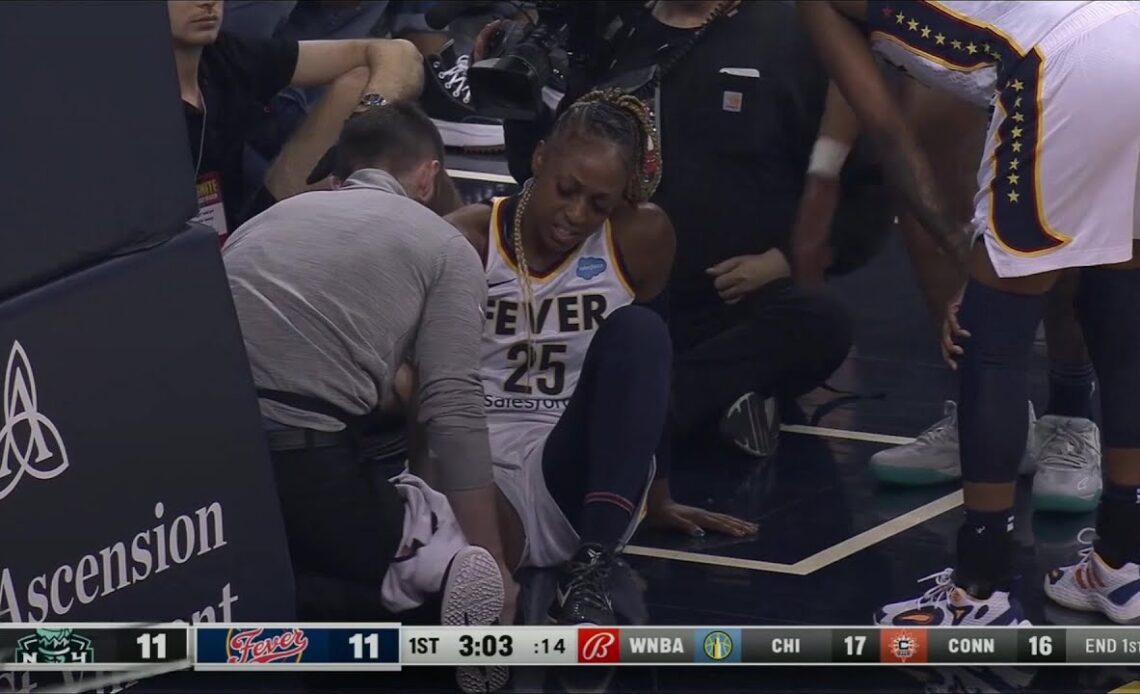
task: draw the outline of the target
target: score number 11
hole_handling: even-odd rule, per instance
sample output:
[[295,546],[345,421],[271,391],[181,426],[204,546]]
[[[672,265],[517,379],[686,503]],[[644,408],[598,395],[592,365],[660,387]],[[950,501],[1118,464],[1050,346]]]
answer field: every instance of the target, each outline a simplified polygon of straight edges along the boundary
[[166,644],[166,633],[160,633],[154,634],[148,633],[144,633],[137,638],[136,641],[140,648],[141,660],[148,660],[155,659],[160,660],[165,660],[167,651]]
[[[366,636],[362,633],[355,633],[348,639],[353,648],[353,657],[357,660],[376,660],[380,658],[380,645],[379,634],[374,632]],[[365,657],[365,645],[368,649],[368,655]]]

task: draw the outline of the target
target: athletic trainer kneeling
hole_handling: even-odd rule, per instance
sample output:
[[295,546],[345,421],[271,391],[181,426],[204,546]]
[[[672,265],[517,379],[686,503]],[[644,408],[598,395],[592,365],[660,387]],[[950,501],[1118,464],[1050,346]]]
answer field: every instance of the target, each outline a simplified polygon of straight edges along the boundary
[[[223,251],[235,303],[266,421],[294,564],[299,576],[313,571],[380,587],[386,576],[404,564],[391,561],[404,544],[412,554],[419,543],[406,541],[420,519],[405,514],[413,505],[398,484],[374,483],[354,447],[359,425],[376,418],[382,399],[392,390],[399,365],[410,362],[416,372],[419,421],[440,474],[430,482],[447,496],[449,510],[433,508],[427,527],[429,537],[453,510],[466,542],[486,548],[497,561],[475,552],[469,565],[453,567],[452,574],[463,574],[468,603],[444,607],[446,621],[486,624],[499,618],[503,602],[501,537],[493,510],[496,501],[478,368],[486,292],[477,254],[455,229],[425,207],[443,159],[443,142],[431,122],[415,105],[391,104],[359,113],[346,123],[337,146],[337,190],[304,193],[280,202],[238,229]],[[447,556],[425,569],[438,580],[447,568]]]

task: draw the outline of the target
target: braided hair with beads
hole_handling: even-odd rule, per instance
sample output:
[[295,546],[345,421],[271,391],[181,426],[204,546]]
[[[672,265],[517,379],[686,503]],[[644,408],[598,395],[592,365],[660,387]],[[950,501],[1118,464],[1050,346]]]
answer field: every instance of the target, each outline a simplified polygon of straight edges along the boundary
[[[660,182],[663,164],[653,115],[647,103],[618,89],[594,90],[582,96],[559,117],[550,135],[550,139],[571,134],[598,138],[612,143],[620,149],[630,172],[629,180],[623,195],[626,201],[633,205],[650,200]],[[533,179],[524,184],[512,223],[512,241],[522,294],[524,317],[527,333],[528,364],[525,378],[529,380],[529,371],[537,357],[533,348],[534,316],[534,293],[522,238],[523,220],[533,192]]]

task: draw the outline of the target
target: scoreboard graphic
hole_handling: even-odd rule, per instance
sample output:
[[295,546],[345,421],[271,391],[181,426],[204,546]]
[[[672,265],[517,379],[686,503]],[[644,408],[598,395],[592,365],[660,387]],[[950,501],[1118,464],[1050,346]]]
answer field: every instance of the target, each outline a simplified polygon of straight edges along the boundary
[[0,624],[0,671],[126,671],[164,665],[166,670],[231,671],[393,671],[416,666],[510,665],[529,666],[626,666],[905,665],[1140,665],[1140,627],[1027,628],[891,627],[538,627],[432,627],[391,624],[270,624],[129,625],[119,624]]

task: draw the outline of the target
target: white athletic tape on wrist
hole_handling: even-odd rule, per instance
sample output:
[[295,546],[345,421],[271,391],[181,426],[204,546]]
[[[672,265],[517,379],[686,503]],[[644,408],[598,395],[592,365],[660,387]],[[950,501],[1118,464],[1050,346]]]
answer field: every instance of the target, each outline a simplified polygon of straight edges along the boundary
[[822,136],[815,141],[811,155],[807,174],[834,178],[838,177],[850,151],[850,146],[827,136]]

